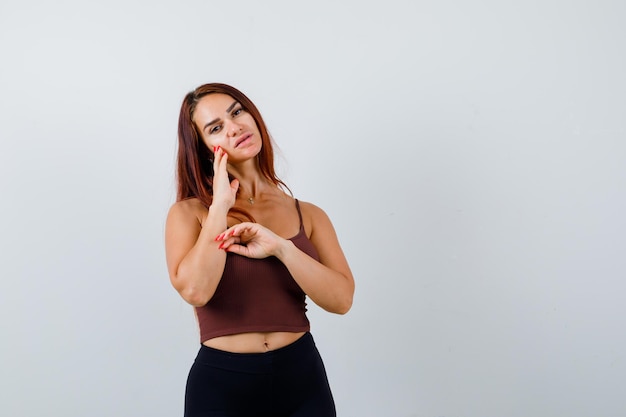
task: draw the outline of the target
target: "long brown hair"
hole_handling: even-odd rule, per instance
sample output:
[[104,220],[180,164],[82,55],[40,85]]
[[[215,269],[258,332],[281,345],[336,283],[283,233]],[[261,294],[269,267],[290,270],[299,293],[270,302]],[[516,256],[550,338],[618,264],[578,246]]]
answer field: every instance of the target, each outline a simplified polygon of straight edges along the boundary
[[[212,201],[213,191],[212,185],[214,173],[213,168],[213,152],[206,146],[196,125],[193,120],[193,114],[200,99],[206,95],[218,93],[227,94],[240,103],[243,107],[254,119],[262,139],[262,148],[256,158],[262,175],[272,183],[284,189],[289,189],[283,181],[276,175],[274,167],[274,153],[271,137],[259,111],[252,101],[244,93],[229,85],[218,83],[208,83],[200,86],[186,95],[181,106],[178,125],[177,185],[177,201],[195,197],[208,209]],[[251,216],[242,210],[233,207],[232,211],[242,213],[251,220]]]

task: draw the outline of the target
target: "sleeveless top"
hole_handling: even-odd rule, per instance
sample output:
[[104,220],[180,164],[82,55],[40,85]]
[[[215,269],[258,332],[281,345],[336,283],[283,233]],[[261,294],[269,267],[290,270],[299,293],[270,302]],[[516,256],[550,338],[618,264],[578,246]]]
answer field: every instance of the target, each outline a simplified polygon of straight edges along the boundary
[[[250,332],[305,332],[310,330],[310,324],[306,314],[306,295],[293,278],[283,263],[274,256],[262,259],[254,259],[228,252],[224,272],[213,296],[205,306],[195,308],[199,326],[201,342],[221,336]],[[290,239],[298,248],[319,262],[319,257],[315,248],[305,234],[299,202],[295,200],[296,207],[300,222],[299,233]]]

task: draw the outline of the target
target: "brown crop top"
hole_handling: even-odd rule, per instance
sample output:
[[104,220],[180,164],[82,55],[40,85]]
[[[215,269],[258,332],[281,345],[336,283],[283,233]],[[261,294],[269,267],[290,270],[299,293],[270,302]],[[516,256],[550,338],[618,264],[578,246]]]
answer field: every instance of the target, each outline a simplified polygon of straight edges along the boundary
[[[260,259],[253,259],[227,252],[225,268],[221,279],[213,296],[206,305],[195,309],[199,325],[201,342],[220,336],[250,332],[271,332],[275,331],[302,332],[310,330],[310,324],[306,314],[306,295],[295,281],[283,263],[275,257]],[[320,260],[317,251],[305,234],[299,202],[295,200],[300,222],[299,233],[290,239],[298,248],[315,259]]]

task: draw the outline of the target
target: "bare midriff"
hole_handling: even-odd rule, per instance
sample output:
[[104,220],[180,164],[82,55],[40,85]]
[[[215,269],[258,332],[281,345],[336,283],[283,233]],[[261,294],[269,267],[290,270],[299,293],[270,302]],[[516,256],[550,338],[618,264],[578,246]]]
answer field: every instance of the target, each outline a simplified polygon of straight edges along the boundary
[[224,351],[235,353],[262,353],[282,348],[294,342],[304,335],[304,332],[292,333],[294,332],[252,332],[216,337],[203,342],[205,346]]

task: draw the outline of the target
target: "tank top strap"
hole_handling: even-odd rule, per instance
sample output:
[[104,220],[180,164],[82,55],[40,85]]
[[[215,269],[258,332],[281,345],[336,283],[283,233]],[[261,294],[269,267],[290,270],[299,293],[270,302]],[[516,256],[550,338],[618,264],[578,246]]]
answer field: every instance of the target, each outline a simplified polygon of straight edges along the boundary
[[300,225],[300,230],[302,231],[304,227],[303,222],[303,220],[299,203],[298,199],[295,199],[296,207],[298,213]]

